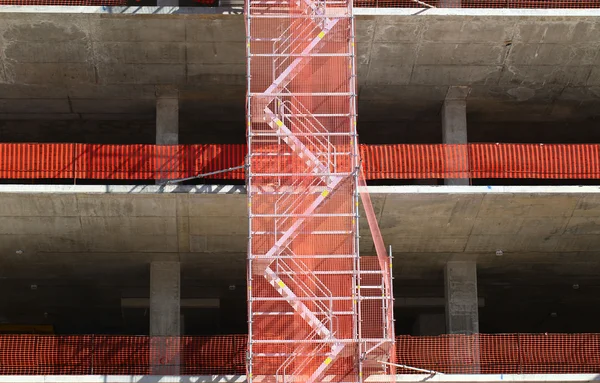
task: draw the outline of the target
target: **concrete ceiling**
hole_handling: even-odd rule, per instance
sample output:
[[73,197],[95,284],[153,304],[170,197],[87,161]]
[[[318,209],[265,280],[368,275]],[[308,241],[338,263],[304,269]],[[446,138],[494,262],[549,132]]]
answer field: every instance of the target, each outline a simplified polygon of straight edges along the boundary
[[[30,13],[0,12],[0,118],[79,119],[131,118],[154,115],[155,85],[177,85],[181,90],[181,113],[196,115],[207,121],[241,121],[244,113],[245,75],[244,29],[242,15],[204,15],[196,14],[154,15]],[[431,16],[405,15],[371,16],[357,15],[357,31],[359,90],[359,113],[362,122],[382,122],[403,119],[436,119],[450,85],[472,85],[468,106],[470,120],[507,121],[579,120],[600,114],[600,20],[596,17],[516,16]]]
[[[229,194],[240,189],[222,188],[221,193],[202,193],[192,187],[179,187],[164,193],[140,193],[136,187],[120,187],[120,193],[89,194],[84,187],[67,187],[69,193],[0,193],[0,278],[65,278],[70,275],[95,277],[99,272],[111,276],[110,283],[120,280],[125,284],[135,275],[145,280],[148,263],[153,260],[182,260],[184,278],[218,282],[222,284],[241,283],[245,280],[245,255],[248,232],[245,194]],[[598,252],[600,245],[600,196],[595,187],[586,188],[587,193],[536,193],[534,187],[528,191],[496,193],[477,187],[472,191],[439,193],[440,187],[372,187],[372,199],[385,242],[393,247],[395,258],[395,274],[401,284],[425,284],[441,279],[444,263],[452,259],[477,260],[480,275],[487,276],[491,282],[512,279],[537,283],[575,276],[580,280],[595,279],[600,271]],[[361,220],[361,250],[364,255],[375,253],[366,220]],[[496,256],[496,250],[503,250],[503,256]],[[151,192],[155,187],[143,187]],[[421,193],[407,192],[421,189]]]
[[[145,333],[148,318],[142,313],[132,318],[121,310],[119,299],[147,297],[149,290],[149,262],[156,260],[181,260],[183,298],[220,298],[223,305],[217,316],[203,312],[186,320],[192,333],[236,333],[245,331],[245,267],[247,232],[246,199],[242,187],[214,186],[181,187],[131,186],[2,185],[0,189],[0,295],[0,319],[16,323],[54,323],[62,333]],[[394,292],[397,297],[432,298],[444,303],[443,266],[449,260],[476,260],[478,267],[478,290],[486,305],[481,310],[482,332],[527,331],[598,331],[597,308],[600,303],[600,235],[600,193],[598,187],[500,187],[371,187],[371,195],[386,244],[392,245],[394,252]],[[443,306],[432,307],[401,307],[398,316],[399,333],[410,333],[417,312],[443,313]],[[374,254],[365,220],[361,224],[363,255]],[[548,316],[553,312],[560,312],[558,322]],[[503,256],[496,256],[496,250],[503,250]]]

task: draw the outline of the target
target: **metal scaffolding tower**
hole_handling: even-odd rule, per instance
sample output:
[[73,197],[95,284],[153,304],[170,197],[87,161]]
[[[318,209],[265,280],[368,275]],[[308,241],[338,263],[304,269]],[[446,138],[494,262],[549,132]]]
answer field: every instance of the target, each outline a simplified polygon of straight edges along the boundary
[[390,372],[385,362],[390,362],[393,345],[392,301],[390,263],[381,257],[359,257],[359,174],[360,164],[356,127],[356,79],[353,14],[351,1],[277,0],[247,0],[245,12],[246,21],[248,92],[247,103],[249,244],[248,249],[248,311],[249,319],[248,382],[362,382],[370,374]]

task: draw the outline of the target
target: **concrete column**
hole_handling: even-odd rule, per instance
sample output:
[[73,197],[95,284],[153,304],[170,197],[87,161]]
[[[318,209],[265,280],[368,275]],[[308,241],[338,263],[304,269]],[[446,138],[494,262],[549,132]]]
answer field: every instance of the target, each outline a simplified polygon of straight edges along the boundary
[[[177,145],[179,142],[179,94],[177,88],[170,86],[156,86],[156,145]],[[172,156],[159,152],[156,165],[159,172],[157,182],[158,183],[166,179],[169,172],[175,171],[178,167],[178,163]]]
[[476,262],[451,261],[446,264],[444,272],[445,284],[446,312],[446,329],[448,334],[462,334],[470,336],[458,336],[450,338],[449,347],[449,355],[456,359],[452,362],[463,367],[461,373],[472,373],[476,374],[480,372],[479,329]]
[[[443,144],[467,144],[467,127],[466,98],[471,89],[467,87],[450,87],[442,108],[442,130]],[[465,145],[464,147],[448,149],[446,159],[446,171],[451,173],[455,171],[457,175],[468,171],[468,151]],[[469,185],[469,178],[463,178],[453,177],[445,180],[445,185]]]
[[180,262],[152,262],[150,273],[150,326],[152,375],[178,375],[180,362],[180,347],[179,343],[181,318],[180,313]]
[[445,282],[446,316],[446,326],[448,334],[470,334],[479,333],[477,283],[476,266],[476,262],[455,261],[451,261],[446,264],[444,272]]

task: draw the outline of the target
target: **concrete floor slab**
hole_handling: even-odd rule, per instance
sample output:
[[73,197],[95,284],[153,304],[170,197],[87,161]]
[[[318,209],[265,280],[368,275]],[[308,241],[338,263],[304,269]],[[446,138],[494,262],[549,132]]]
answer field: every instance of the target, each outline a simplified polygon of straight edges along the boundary
[[[393,247],[399,274],[406,267],[420,267],[419,275],[438,276],[445,258],[460,257],[477,260],[480,265],[514,262],[526,264],[553,263],[554,268],[568,270],[570,262],[560,261],[562,254],[577,254],[576,258],[600,267],[600,258],[596,258],[600,244],[600,187],[413,187],[369,187],[374,207],[385,242]],[[242,186],[82,186],[48,185],[0,185],[0,213],[2,217],[0,251],[13,257],[19,252],[32,256],[46,252],[59,254],[80,253],[83,261],[88,254],[147,253],[193,254],[210,259],[218,254],[245,254],[247,244],[246,197]],[[365,255],[372,254],[373,248],[368,226],[364,220],[361,224],[361,247]],[[496,250],[503,250],[504,257],[496,257]]]
[[[138,7],[134,10],[129,8],[4,7],[0,12],[0,55],[4,64],[0,67],[0,118],[47,118],[48,114],[65,115],[66,91],[81,118],[113,118],[117,115],[148,114],[140,100],[153,99],[152,87],[157,84],[171,84],[180,87],[182,113],[204,113],[197,109],[199,102],[189,94],[204,94],[206,109],[214,112],[209,118],[219,121],[243,117],[245,86],[245,58],[243,18],[236,9],[193,9]],[[362,122],[378,121],[379,115],[384,114],[391,120],[411,120],[439,115],[441,104],[438,93],[449,86],[470,85],[477,87],[469,97],[476,101],[483,93],[488,103],[472,110],[478,119],[492,121],[520,118],[525,121],[556,119],[569,120],[592,117],[598,114],[597,104],[582,108],[582,100],[598,100],[594,89],[600,82],[598,73],[600,36],[600,22],[594,16],[598,10],[570,10],[374,9],[358,9],[357,16],[358,73]],[[377,94],[386,85],[385,101],[395,107],[384,110],[366,102],[362,95]],[[59,107],[49,101],[45,104],[32,100],[40,98],[63,100]],[[16,98],[24,101],[16,103],[1,101]],[[224,104],[232,106],[227,111],[216,107]],[[114,99],[127,100],[114,107]],[[231,88],[229,92],[220,92],[224,85]],[[503,101],[514,101],[508,108]]]
[[[135,376],[99,375],[71,376],[67,375],[61,376],[31,376],[0,376],[0,383],[143,383],[187,383],[191,382],[198,383],[246,383],[246,377],[242,375],[182,376]],[[491,383],[504,381],[526,383],[549,382],[565,383],[570,382],[591,383],[600,380],[597,374],[493,374],[482,375],[474,374],[469,375],[453,374],[437,374],[433,375],[423,374],[414,374],[410,375],[396,375],[394,378],[396,382],[421,382],[425,380],[435,382],[470,383],[481,382]],[[391,378],[385,375],[375,375],[368,378],[365,382],[389,382]]]

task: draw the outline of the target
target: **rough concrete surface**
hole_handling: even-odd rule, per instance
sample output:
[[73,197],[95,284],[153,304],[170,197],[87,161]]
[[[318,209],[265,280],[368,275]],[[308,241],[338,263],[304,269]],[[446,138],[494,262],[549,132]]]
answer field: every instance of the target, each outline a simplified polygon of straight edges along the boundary
[[[27,376],[6,376],[0,377],[0,383],[122,383],[184,383],[188,382],[201,383],[243,383],[247,382],[245,375],[221,375],[199,376],[181,376],[141,375],[137,376],[99,375],[72,376],[62,375],[50,376],[31,375]],[[438,374],[434,375],[415,374],[411,375],[395,375],[395,382],[419,382],[425,379],[435,382],[469,383],[478,382],[494,382],[503,381],[524,383],[545,382],[568,383],[566,382],[589,383],[597,381],[597,374],[504,374],[500,375],[494,374],[481,375],[473,374],[469,375],[455,374]],[[390,375],[375,375],[368,378],[365,382],[390,382]]]
[[[149,297],[151,262],[181,262],[181,298],[220,298],[221,311],[186,312],[186,330],[196,335],[209,328],[212,333],[237,333],[245,331],[247,325],[244,315],[245,302],[247,225],[246,199],[241,186],[131,186],[1,185],[0,192],[0,289],[8,293],[0,295],[1,319],[16,323],[55,323],[58,333],[148,333],[148,319],[143,310],[121,310],[121,299]],[[414,323],[420,313],[443,314],[444,291],[443,270],[448,261],[476,262],[477,286],[480,303],[480,332],[597,332],[600,300],[599,272],[600,193],[598,187],[468,187],[370,187],[374,206],[386,245],[392,245],[394,257],[394,292],[398,300],[397,332],[404,334],[413,333]],[[360,220],[362,256],[372,255],[374,251],[366,220]],[[415,303],[420,300],[443,303],[424,306]]]
[[[71,266],[96,260],[121,258],[123,265],[148,262],[154,260],[193,260],[190,264],[213,265],[219,269],[231,271],[229,277],[243,279],[248,231],[247,225],[246,198],[244,194],[137,193],[131,194],[88,194],[83,191],[78,193],[0,193],[0,251],[8,256],[2,258],[0,276],[9,276],[22,260],[37,262],[67,261]],[[447,260],[474,260],[484,271],[487,266],[495,273],[517,269],[525,264],[534,264],[538,267],[551,267],[556,273],[572,273],[592,277],[600,265],[596,257],[600,242],[600,193],[561,193],[541,194],[532,192],[510,193],[395,193],[383,188],[372,193],[373,204],[385,242],[393,247],[397,276],[408,279],[439,278]],[[375,253],[366,220],[361,220],[361,251],[366,255]],[[496,250],[502,250],[503,256],[496,256]]]
[[[66,117],[90,119],[116,115],[153,115],[155,106],[155,85],[167,84],[180,86],[181,111],[201,114],[205,120],[236,121],[243,115],[245,80],[244,28],[242,15],[172,14],[168,15],[25,13],[7,13],[0,13],[0,118]],[[598,114],[600,86],[600,21],[595,17],[527,16],[426,16],[398,15],[357,15],[357,33],[360,113],[363,122],[418,118],[437,115],[450,85],[473,86],[468,101],[470,118],[494,120],[522,114],[533,120],[583,119]]]

